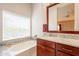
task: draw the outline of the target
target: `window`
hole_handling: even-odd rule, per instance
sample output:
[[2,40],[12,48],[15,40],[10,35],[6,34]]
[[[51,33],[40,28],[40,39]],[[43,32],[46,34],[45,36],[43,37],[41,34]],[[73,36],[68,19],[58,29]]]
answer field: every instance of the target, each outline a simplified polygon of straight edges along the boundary
[[3,41],[6,40],[18,38],[26,37],[30,36],[30,18],[28,17],[22,16],[12,12],[6,11],[4,9],[3,14]]

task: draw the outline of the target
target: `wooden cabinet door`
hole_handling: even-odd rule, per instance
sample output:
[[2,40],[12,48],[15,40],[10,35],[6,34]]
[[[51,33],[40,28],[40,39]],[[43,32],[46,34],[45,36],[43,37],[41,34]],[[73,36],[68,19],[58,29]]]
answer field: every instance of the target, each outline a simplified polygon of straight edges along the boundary
[[56,56],[71,56],[71,55],[58,51],[56,51]]
[[55,56],[55,44],[56,43],[52,42],[46,40],[38,39],[37,42],[37,56]]
[[48,56],[55,56],[55,49],[54,49],[47,47],[45,49],[45,55]]
[[55,56],[55,50],[51,48],[43,46],[44,45],[38,45],[37,48],[37,56]]
[[37,56],[45,56],[45,47],[39,44],[37,46]]

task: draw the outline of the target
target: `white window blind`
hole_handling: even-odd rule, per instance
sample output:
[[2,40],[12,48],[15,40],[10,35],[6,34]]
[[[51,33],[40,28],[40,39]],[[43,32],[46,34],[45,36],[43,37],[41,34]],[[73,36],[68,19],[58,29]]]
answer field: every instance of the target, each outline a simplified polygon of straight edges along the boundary
[[30,18],[28,17],[22,16],[16,13],[11,12],[7,11],[4,10],[3,13],[3,40],[8,40],[18,38],[26,37],[30,36]]

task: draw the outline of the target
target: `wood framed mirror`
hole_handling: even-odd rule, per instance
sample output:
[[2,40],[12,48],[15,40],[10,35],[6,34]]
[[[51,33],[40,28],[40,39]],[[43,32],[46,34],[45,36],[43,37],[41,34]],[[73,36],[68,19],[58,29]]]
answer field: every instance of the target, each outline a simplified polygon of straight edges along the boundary
[[[48,6],[47,7],[47,32],[61,33],[73,33],[71,34],[75,33],[73,34],[79,34],[79,29],[77,28],[79,25],[78,23],[79,21],[78,19],[79,17],[76,15],[79,14],[79,10],[77,10],[78,8],[77,7],[77,3],[76,5],[73,3],[56,3],[52,4]],[[77,25],[77,26],[76,27],[76,25]]]

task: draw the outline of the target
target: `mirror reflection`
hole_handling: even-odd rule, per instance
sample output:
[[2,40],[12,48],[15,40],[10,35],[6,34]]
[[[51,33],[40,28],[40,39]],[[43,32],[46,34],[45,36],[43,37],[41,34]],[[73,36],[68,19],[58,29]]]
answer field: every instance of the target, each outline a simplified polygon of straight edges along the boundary
[[68,4],[61,7],[58,7],[57,10],[57,25],[59,26],[59,30],[62,31],[74,31],[74,4]]
[[[77,20],[78,17],[76,16],[77,18],[75,18],[76,13],[78,13],[78,10],[76,6],[74,3],[60,3],[60,4],[57,4],[48,8],[48,29],[49,31],[76,31],[76,30],[79,30],[77,29],[77,26],[76,26],[77,24],[75,24],[78,20]],[[76,19],[76,20],[75,20]]]

